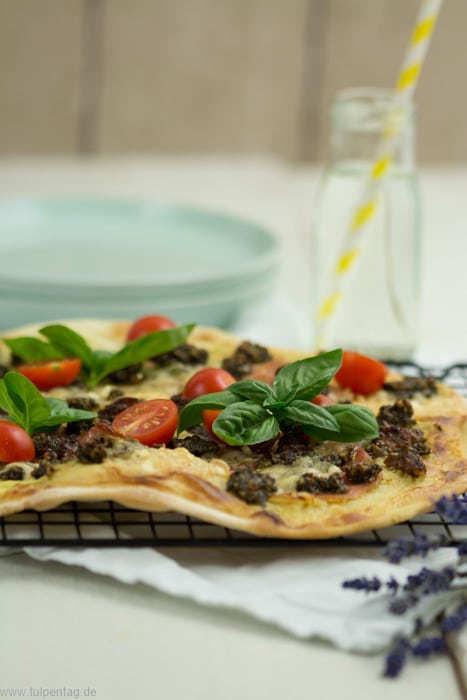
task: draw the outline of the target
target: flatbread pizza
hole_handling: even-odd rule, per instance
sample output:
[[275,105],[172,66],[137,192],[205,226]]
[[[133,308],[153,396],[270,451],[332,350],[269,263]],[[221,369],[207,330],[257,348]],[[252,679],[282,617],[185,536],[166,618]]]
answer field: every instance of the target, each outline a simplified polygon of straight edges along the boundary
[[261,346],[217,329],[166,324],[157,317],[146,317],[135,322],[90,319],[15,329],[4,334],[0,349],[0,516],[32,509],[49,510],[69,501],[114,501],[128,507],[148,511],[174,511],[256,535],[296,539],[329,538],[393,524],[430,510],[441,496],[467,491],[467,413],[465,400],[452,389],[432,378],[401,377],[371,358],[337,350],[310,357],[295,351]]

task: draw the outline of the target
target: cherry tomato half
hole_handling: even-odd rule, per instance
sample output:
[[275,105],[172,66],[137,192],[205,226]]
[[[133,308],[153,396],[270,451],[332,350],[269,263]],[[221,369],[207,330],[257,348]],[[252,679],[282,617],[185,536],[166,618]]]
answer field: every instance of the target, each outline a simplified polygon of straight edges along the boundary
[[31,438],[25,430],[18,425],[9,421],[0,421],[0,462],[29,461],[34,459],[35,455],[35,447]]
[[167,317],[158,315],[147,315],[136,320],[130,327],[127,334],[127,342],[133,341],[152,332],[174,328],[177,324]]
[[73,382],[79,374],[81,367],[81,360],[77,358],[71,359],[61,359],[44,363],[23,365],[18,367],[17,371],[27,377],[39,390],[46,390],[60,386],[67,386]]
[[131,437],[148,446],[167,443],[174,436],[178,421],[178,410],[176,405],[173,401],[166,399],[152,399],[134,404],[117,415],[112,423],[112,428],[115,433],[127,437]]
[[203,368],[195,373],[187,382],[183,391],[183,398],[193,399],[199,396],[210,393],[222,391],[237,380],[228,372],[220,368]]
[[311,403],[323,407],[335,404],[336,402],[331,398],[325,394],[317,394],[311,401]]
[[387,368],[385,364],[373,358],[354,352],[348,351],[344,351],[342,365],[335,377],[341,387],[351,389],[354,393],[368,396],[382,388],[387,372]]

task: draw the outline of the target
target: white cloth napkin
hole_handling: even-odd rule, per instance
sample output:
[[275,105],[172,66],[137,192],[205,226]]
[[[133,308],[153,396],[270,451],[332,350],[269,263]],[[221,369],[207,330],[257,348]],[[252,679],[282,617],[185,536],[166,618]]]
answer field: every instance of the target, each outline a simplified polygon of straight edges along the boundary
[[386,611],[392,596],[385,590],[370,594],[341,587],[344,580],[365,576],[377,576],[384,582],[392,576],[403,583],[408,574],[415,573],[424,565],[440,568],[456,562],[456,552],[451,549],[439,550],[426,559],[413,558],[399,565],[393,565],[381,560],[365,557],[355,549],[350,556],[324,555],[308,548],[296,550],[269,549],[171,549],[170,554],[152,549],[94,549],[26,548],[27,554],[36,559],[84,567],[97,574],[110,576],[126,584],[143,583],[169,595],[188,598],[202,605],[223,607],[242,611],[264,622],[274,624],[298,638],[319,638],[332,643],[342,650],[364,652],[379,652],[400,634],[408,634],[412,631],[416,616],[431,622],[442,607],[440,597],[427,596],[413,613],[397,616]]

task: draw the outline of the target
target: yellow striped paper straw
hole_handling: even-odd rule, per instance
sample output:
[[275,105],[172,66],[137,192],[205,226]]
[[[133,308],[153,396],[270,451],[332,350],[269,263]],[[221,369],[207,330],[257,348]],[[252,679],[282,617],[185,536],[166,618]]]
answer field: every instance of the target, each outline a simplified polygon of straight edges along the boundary
[[318,311],[317,344],[319,348],[325,347],[325,335],[326,325],[335,313],[344,295],[344,283],[348,280],[350,272],[355,268],[361,253],[362,239],[366,226],[376,212],[382,183],[389,173],[397,145],[400,127],[403,122],[406,108],[415,91],[430,41],[442,4],[442,0],[422,0],[414,28],[394,90],[395,109],[388,115],[364,191],[350,221],[344,244],[333,270],[332,290],[320,305]]

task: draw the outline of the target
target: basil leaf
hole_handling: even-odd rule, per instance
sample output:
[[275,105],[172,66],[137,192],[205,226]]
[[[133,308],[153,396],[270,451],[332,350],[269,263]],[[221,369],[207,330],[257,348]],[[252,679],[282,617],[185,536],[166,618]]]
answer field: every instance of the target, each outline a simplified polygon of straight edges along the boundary
[[299,389],[299,385],[297,384],[293,384],[281,397],[281,398],[284,403],[284,405],[290,404],[296,397]]
[[23,419],[21,408],[18,408],[13,400],[10,396],[4,379],[0,379],[0,408],[5,411],[8,415],[10,419],[19,425],[24,428]]
[[177,432],[179,434],[184,430],[201,423],[203,410],[208,409],[223,409],[232,404],[238,402],[239,397],[232,393],[227,388],[226,390],[203,395],[194,399],[184,407],[180,413]]
[[342,362],[342,350],[336,350],[301,360],[296,361],[285,366],[279,370],[273,384],[273,388],[280,399],[287,395],[291,388],[295,385],[299,387],[295,395],[296,399],[308,400],[314,397],[324,389],[334,376],[340,367]]
[[48,419],[42,420],[40,424],[33,428],[32,432],[40,428],[51,427],[55,427],[64,423],[74,422],[82,420],[91,419],[95,417],[96,413],[87,411],[80,409],[74,409],[69,407],[66,401],[59,399],[46,397],[46,400],[49,406],[50,413]]
[[340,427],[337,419],[324,408],[313,404],[307,401],[295,400],[283,409],[281,416],[293,421],[297,421],[304,426],[312,425],[318,428],[334,432],[340,432]]
[[336,404],[325,407],[325,410],[330,412],[337,421],[341,431],[337,433],[327,430],[323,430],[307,425],[303,426],[304,432],[314,438],[320,440],[330,440],[342,442],[357,442],[377,437],[379,433],[379,428],[376,418],[372,412],[365,407],[352,404]]
[[15,416],[11,416],[17,422],[30,434],[33,430],[33,426],[39,424],[49,416],[49,408],[45,399],[32,382],[18,372],[10,371],[5,375],[4,380],[8,395],[15,405],[17,411]]
[[341,431],[347,435],[349,440],[354,440],[355,438],[359,440],[376,438],[379,434],[379,427],[375,416],[371,410],[365,407],[353,404],[336,404],[325,407],[338,421]]
[[105,368],[107,363],[115,354],[109,351],[99,350],[94,350],[94,356],[95,364],[93,370],[86,379],[86,384],[90,387],[94,386],[97,382],[95,380]]
[[40,329],[40,333],[44,336],[67,357],[80,358],[85,369],[91,372],[95,369],[96,361],[94,353],[82,336],[71,329],[63,325],[58,324],[44,327]]
[[234,383],[228,387],[231,392],[242,398],[251,400],[259,405],[263,405],[265,401],[276,401],[277,399],[274,392],[270,386],[263,382],[255,380],[243,380]]
[[83,367],[88,372],[87,383],[89,387],[93,387],[109,374],[167,352],[184,343],[194,326],[193,324],[155,332],[146,335],[125,345],[121,350],[116,353],[92,350],[83,337],[68,327],[58,324],[44,327],[40,331],[55,347],[67,357],[76,357],[81,359]]
[[[99,354],[99,366],[90,380],[90,386],[94,386],[107,375],[137,363],[142,362],[156,356],[166,353],[179,346],[185,343],[195,324],[184,325],[173,328],[154,332],[146,335],[126,345],[117,353],[107,357],[102,353]],[[94,365],[96,368],[96,359],[94,359]]]
[[54,360],[63,358],[63,353],[52,345],[34,337],[16,337],[18,338],[4,339],[4,342],[15,356],[16,355],[26,362],[31,363],[40,362],[46,360]]
[[232,404],[223,410],[213,423],[212,429],[217,436],[229,445],[250,445],[260,443],[274,438],[278,435],[280,427],[276,418],[250,399]]
[[278,400],[277,396],[273,390],[273,392],[271,397],[267,399],[263,402],[263,407],[269,410],[274,414],[277,414],[294,399],[298,389],[298,385],[293,385],[287,393],[283,396],[281,400]]
[[96,363],[103,362],[112,357],[116,354],[112,352],[105,350],[94,350],[93,352]]
[[30,434],[46,428],[54,427],[61,424],[95,417],[96,413],[70,408],[64,400],[44,397],[31,381],[19,373],[10,370],[0,382],[0,407],[7,411],[11,419]]

